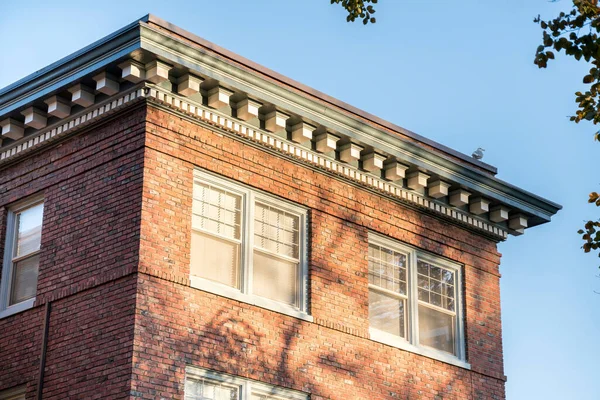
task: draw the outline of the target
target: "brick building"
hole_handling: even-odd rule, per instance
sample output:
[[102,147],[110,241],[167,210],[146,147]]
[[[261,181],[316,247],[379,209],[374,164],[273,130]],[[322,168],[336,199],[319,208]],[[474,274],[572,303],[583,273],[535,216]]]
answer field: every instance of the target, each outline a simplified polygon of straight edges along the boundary
[[155,17],[147,16],[0,91],[0,254],[3,258],[0,291],[0,399],[395,399],[500,399],[505,398],[500,310],[498,242],[549,220],[561,206],[497,179],[495,168],[357,109],[260,66]]

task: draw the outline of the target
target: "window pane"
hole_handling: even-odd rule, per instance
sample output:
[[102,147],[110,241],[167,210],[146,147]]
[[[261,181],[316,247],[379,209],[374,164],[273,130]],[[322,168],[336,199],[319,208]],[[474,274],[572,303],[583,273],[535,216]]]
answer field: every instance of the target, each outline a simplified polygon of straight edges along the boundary
[[300,219],[298,216],[290,214],[276,208],[257,202],[255,208],[254,245],[259,248],[278,254],[297,259],[299,259],[299,229]]
[[389,296],[371,289],[369,292],[369,318],[370,326],[385,332],[405,338],[406,338],[405,329],[406,323],[405,300]]
[[418,296],[419,300],[426,302],[445,309],[449,311],[455,311],[455,293],[454,288],[455,272],[420,260],[417,261],[418,273],[417,279],[418,289]]
[[374,244],[369,244],[369,283],[376,285],[382,288],[396,292],[403,295],[407,295],[406,270],[406,255]]
[[422,345],[428,346],[456,355],[455,344],[455,316],[444,313],[423,305],[419,305],[418,309],[419,327],[419,340]]
[[22,260],[13,264],[13,277],[11,285],[11,292],[9,301],[9,305],[16,304],[34,297],[36,296],[39,261],[39,255],[36,255]]
[[208,381],[201,381],[186,379],[185,386],[185,400],[238,400],[238,387],[226,385],[216,382]]
[[43,204],[39,204],[21,212],[16,215],[16,243],[14,256],[19,257],[30,253],[39,250],[41,239],[41,232],[43,213]]
[[241,249],[239,243],[196,231],[192,232],[190,275],[197,276],[233,287],[239,288],[240,253]]
[[277,301],[292,305],[298,305],[297,289],[298,263],[279,258],[260,251],[254,251],[253,272],[253,293]]
[[192,222],[192,226],[197,229],[205,230],[219,235],[238,240],[241,240],[241,205],[242,199],[240,195],[228,192],[211,186],[206,184],[196,182],[194,186],[194,195],[192,209],[193,215]]

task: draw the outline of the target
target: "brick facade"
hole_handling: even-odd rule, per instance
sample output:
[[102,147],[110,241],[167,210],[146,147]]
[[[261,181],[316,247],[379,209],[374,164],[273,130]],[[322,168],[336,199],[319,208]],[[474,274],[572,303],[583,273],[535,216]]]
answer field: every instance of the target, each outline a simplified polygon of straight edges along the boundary
[[[505,380],[503,362],[498,241],[549,221],[561,206],[495,178],[495,168],[357,109],[246,60],[150,14],[53,65],[0,90],[0,336],[0,400],[24,389],[24,399],[184,399],[190,389],[213,390],[224,382],[244,392],[238,400],[273,391],[293,400],[358,399],[505,399]],[[227,242],[239,261],[229,285],[210,274],[229,274],[226,255],[192,248],[192,237],[204,246]],[[381,242],[392,243],[394,261],[374,260],[372,252]],[[199,225],[203,218],[242,232],[235,238]],[[197,198],[200,191],[235,203],[232,209]],[[29,278],[14,301],[8,286],[18,280],[16,271]],[[35,222],[21,231],[15,224],[27,211],[27,199]],[[253,245],[260,225],[263,243],[272,240],[285,251]],[[277,298],[261,292],[270,285],[287,292]],[[378,274],[398,286],[381,286],[372,280]],[[25,243],[30,247],[22,254],[13,250]],[[221,212],[234,220],[221,221]]]
[[[2,355],[0,362],[0,389],[27,383],[28,399],[37,391],[44,303],[52,301],[44,383],[44,399],[83,398],[182,398],[186,365],[220,371],[310,393],[313,399],[357,398],[504,399],[498,264],[501,258],[493,241],[388,199],[375,192],[341,180],[149,105],[119,114],[110,121],[2,170],[5,179],[0,200],[4,208],[22,198],[42,191],[45,201],[42,250],[36,306],[31,310],[0,320]],[[210,171],[309,208],[309,307],[312,323],[192,288],[189,283],[192,178],[194,167]],[[471,371],[369,340],[368,326],[367,232],[377,232],[463,264],[464,272],[466,347]]]

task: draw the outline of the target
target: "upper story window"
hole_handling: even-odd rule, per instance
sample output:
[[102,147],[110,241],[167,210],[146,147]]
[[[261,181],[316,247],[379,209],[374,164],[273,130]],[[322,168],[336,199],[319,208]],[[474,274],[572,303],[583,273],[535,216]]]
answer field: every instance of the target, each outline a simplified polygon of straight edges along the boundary
[[460,266],[446,260],[418,250],[381,236],[370,234],[368,259],[369,267],[369,317],[371,338],[378,341],[462,366],[468,366],[465,361],[463,325],[461,311],[461,273]]
[[9,389],[0,391],[0,400],[25,400],[26,390],[26,385],[21,385],[23,386],[16,387]]
[[192,367],[186,367],[185,394],[185,400],[308,400],[308,395],[302,392],[271,385],[239,377]]
[[191,261],[190,271],[192,286],[261,306],[266,308],[300,317],[307,318],[306,301],[307,272],[306,261],[306,209],[297,206],[280,199],[215,176],[196,170],[193,191]]
[[39,199],[34,199],[22,202],[10,209],[7,218],[7,226],[5,252],[2,271],[2,280],[0,284],[0,317],[16,313],[33,306],[36,295],[42,230],[43,210],[43,201]]

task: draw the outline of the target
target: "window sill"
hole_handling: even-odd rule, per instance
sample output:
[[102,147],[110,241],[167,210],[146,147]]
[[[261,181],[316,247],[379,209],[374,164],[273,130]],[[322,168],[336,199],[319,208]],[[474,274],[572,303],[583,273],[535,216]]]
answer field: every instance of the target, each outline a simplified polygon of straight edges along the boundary
[[314,321],[313,317],[305,312],[288,305],[271,300],[260,296],[245,294],[236,289],[194,276],[190,276],[190,283],[191,287],[215,294],[272,311],[283,314],[309,322],[313,322]]
[[32,298],[16,304],[9,307],[5,309],[0,311],[0,319],[6,318],[7,317],[24,311],[29,309],[33,307],[36,298]]
[[466,369],[471,369],[471,365],[467,362],[447,353],[430,348],[424,347],[419,347],[411,344],[407,341],[399,337],[376,329],[370,328],[369,331],[371,340],[387,345],[401,349],[439,361],[457,366]]

